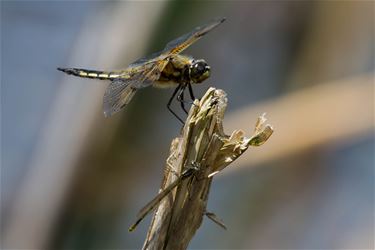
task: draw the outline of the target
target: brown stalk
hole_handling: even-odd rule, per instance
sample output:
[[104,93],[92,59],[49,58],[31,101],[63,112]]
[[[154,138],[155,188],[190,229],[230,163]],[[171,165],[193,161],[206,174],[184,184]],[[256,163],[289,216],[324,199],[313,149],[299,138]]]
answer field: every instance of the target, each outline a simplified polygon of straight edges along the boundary
[[[224,91],[210,88],[200,101],[196,100],[190,111],[180,137],[174,139],[171,144],[169,156],[166,163],[164,178],[160,192],[168,188],[172,189],[162,200],[160,195],[148,204],[141,210],[137,222],[129,230],[134,230],[138,222],[157,204],[156,211],[150,225],[143,249],[166,249],[171,250],[186,249],[190,241],[201,224],[205,215],[221,226],[226,227],[213,213],[208,213],[206,208],[210,186],[214,176],[235,160],[251,146],[261,146],[271,135],[274,129],[269,125],[264,125],[265,121],[264,115],[259,117],[255,127],[254,136],[246,138],[241,130],[234,130],[230,136],[224,134],[222,122],[227,104],[227,99]],[[174,185],[178,179],[178,185]]]

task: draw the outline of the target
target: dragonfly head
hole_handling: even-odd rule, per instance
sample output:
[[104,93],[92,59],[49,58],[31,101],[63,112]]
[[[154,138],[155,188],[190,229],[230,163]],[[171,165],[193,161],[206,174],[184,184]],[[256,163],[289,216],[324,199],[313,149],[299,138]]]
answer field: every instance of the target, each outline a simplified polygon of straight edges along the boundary
[[200,83],[209,78],[210,74],[210,66],[202,59],[198,59],[200,60],[195,60],[191,63],[189,72],[190,74],[190,79],[191,79],[193,83]]

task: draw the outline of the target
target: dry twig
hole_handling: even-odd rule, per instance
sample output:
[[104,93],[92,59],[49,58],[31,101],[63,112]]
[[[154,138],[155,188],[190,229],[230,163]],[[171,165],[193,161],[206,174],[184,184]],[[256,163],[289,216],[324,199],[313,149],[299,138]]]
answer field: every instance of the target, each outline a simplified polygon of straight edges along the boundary
[[269,125],[264,125],[265,121],[264,115],[258,118],[253,136],[249,138],[244,137],[242,130],[234,130],[230,136],[224,135],[222,123],[227,103],[225,91],[210,88],[199,102],[196,100],[189,113],[186,123],[183,128],[181,137],[175,138],[172,142],[170,152],[165,169],[165,175],[159,195],[142,209],[135,224],[130,228],[131,232],[148,212],[158,205],[146,238],[143,249],[186,249],[195,232],[200,227],[204,214],[216,223],[225,228],[224,224],[212,213],[206,211],[207,200],[212,177],[238,158],[250,146],[261,146],[271,135],[274,129]]

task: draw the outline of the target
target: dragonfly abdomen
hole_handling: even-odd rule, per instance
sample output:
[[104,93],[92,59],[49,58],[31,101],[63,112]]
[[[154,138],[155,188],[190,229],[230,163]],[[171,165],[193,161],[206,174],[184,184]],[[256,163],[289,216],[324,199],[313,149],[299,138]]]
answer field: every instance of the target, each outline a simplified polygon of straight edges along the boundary
[[120,74],[116,72],[108,72],[92,70],[83,69],[75,68],[57,68],[58,70],[70,75],[73,75],[78,77],[96,79],[103,80],[114,79],[120,77]]

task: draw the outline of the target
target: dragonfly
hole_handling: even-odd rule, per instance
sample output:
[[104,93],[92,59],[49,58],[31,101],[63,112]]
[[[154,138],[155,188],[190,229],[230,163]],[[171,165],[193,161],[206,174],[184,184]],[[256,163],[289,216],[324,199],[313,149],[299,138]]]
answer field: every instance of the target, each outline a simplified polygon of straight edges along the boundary
[[192,166],[182,172],[180,176],[177,179],[164,189],[149,202],[141,209],[137,215],[137,219],[135,223],[130,226],[129,229],[130,232],[134,231],[137,226],[149,213],[153,211],[160,202],[170,193],[179,185],[185,180],[190,177],[199,170],[199,166],[198,166],[194,164]]
[[164,49],[149,56],[137,60],[121,71],[105,71],[91,70],[79,68],[56,68],[69,75],[85,78],[104,80],[109,80],[110,82],[104,94],[103,101],[103,111],[105,117],[109,117],[123,109],[130,101],[138,90],[150,86],[161,88],[165,88],[176,87],[167,104],[168,110],[180,121],[184,123],[182,119],[171,109],[171,104],[175,97],[180,104],[183,111],[188,113],[185,107],[184,92],[188,88],[191,100],[195,101],[192,85],[201,83],[210,77],[210,67],[204,59],[194,59],[192,56],[179,54],[216,27],[225,21],[225,18],[219,18],[211,21],[204,25],[197,27],[190,32],[183,35],[167,43]]
[[[131,232],[135,230],[139,223],[150,213],[159,205],[162,200],[184,181],[189,178],[193,177],[201,168],[200,164],[196,162],[192,162],[181,174],[179,177],[166,187],[150,201],[138,212],[136,222],[131,225],[128,230]],[[226,229],[225,225],[215,214],[211,212],[205,211],[205,215],[215,223],[224,229]]]

